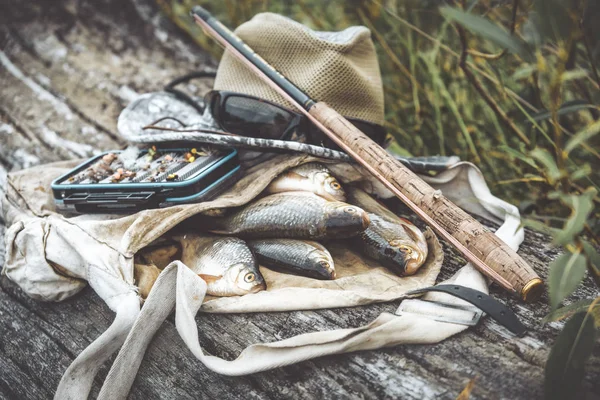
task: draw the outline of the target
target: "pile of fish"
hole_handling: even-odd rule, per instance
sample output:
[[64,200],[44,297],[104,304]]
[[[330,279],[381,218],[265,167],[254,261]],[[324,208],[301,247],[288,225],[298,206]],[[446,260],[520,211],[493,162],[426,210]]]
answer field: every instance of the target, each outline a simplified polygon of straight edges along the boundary
[[285,172],[278,177],[265,189],[264,196],[223,216],[202,216],[195,226],[211,235],[187,235],[174,238],[181,246],[181,260],[208,283],[207,294],[217,296],[233,296],[254,293],[266,289],[266,283],[259,270],[258,264],[271,269],[316,279],[328,280],[336,278],[334,260],[325,246],[317,241],[349,240],[353,248],[401,276],[414,274],[425,261],[428,251],[427,243],[424,234],[408,220],[400,218],[359,188],[349,187],[347,193],[327,167],[318,163],[308,163]]

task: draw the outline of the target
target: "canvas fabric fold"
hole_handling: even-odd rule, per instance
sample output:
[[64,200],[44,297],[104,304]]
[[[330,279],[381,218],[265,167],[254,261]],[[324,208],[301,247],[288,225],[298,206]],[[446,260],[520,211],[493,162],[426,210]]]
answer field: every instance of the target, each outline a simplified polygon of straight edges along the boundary
[[[340,245],[333,245],[332,250],[338,272],[345,269],[338,282],[311,280],[261,269],[270,288],[265,292],[233,298],[206,298],[205,283],[180,262],[174,261],[160,274],[142,308],[133,276],[134,255],[179,224],[197,214],[215,209],[243,205],[259,195],[269,182],[284,170],[315,159],[304,156],[279,156],[274,159],[250,169],[234,187],[214,200],[200,204],[176,206],[158,210],[147,210],[128,216],[86,215],[67,218],[55,212],[51,196],[50,181],[75,165],[71,162],[57,163],[10,174],[6,192],[2,196],[2,214],[7,224],[6,241],[7,252],[4,273],[32,297],[46,301],[60,301],[78,292],[88,283],[117,315],[112,325],[81,354],[66,371],[56,393],[56,399],[72,399],[86,397],[99,368],[117,349],[121,348],[101,391],[100,398],[126,398],[146,348],[156,331],[171,311],[175,308],[177,330],[194,355],[211,370],[228,375],[241,375],[265,370],[324,355],[391,346],[404,343],[435,343],[465,329],[462,325],[437,322],[419,316],[383,314],[366,327],[304,334],[278,342],[251,345],[234,361],[203,355],[196,330],[202,329],[202,317],[195,318],[198,311],[219,313],[226,312],[280,311],[353,306],[402,298],[407,291],[433,284],[441,267],[443,254],[434,236],[429,237],[431,256],[416,276],[399,278]],[[433,178],[426,178],[452,200],[468,210],[503,223],[497,234],[515,249],[523,239],[516,208],[492,196],[479,170],[471,164],[460,163]],[[359,182],[368,191],[389,195],[360,170],[347,164],[332,164],[331,168],[345,182]],[[487,292],[486,280],[468,264],[451,279],[458,283]],[[428,294],[432,298],[446,295],[450,302],[461,302],[445,294]]]

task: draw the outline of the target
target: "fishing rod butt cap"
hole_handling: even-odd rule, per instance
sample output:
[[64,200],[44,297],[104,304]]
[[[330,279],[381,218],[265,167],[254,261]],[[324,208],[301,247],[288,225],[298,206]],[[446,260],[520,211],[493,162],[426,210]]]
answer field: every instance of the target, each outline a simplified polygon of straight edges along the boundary
[[521,298],[525,301],[530,303],[539,300],[543,292],[544,288],[543,281],[539,278],[534,278],[526,283],[521,292]]
[[197,16],[205,21],[212,17],[211,13],[209,12],[204,8],[201,6],[197,5],[191,8],[190,14],[193,16],[195,15]]

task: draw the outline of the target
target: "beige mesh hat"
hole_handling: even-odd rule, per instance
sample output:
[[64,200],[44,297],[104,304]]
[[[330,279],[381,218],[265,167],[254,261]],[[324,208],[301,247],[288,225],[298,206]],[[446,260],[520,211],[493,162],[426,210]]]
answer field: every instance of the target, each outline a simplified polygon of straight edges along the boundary
[[[366,27],[354,26],[339,32],[324,32],[314,31],[301,24],[281,15],[270,13],[261,13],[237,28],[234,32],[258,54],[296,85],[314,99],[325,102],[345,116],[384,125],[384,97],[378,61],[370,32]],[[254,96],[268,100],[294,110],[292,105],[259,78],[247,67],[226,50],[221,60],[213,89],[236,92]]]

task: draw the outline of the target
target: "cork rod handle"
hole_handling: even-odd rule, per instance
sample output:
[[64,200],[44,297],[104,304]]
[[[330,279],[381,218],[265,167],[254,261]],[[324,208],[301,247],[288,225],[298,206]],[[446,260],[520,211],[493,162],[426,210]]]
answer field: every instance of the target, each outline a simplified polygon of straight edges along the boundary
[[336,137],[332,139],[367,169],[402,200],[407,199],[415,205],[404,202],[443,237],[461,250],[467,259],[482,272],[504,287],[523,299],[529,301],[535,301],[541,295],[542,281],[527,263],[503,241],[485,228],[477,221],[413,173],[334,110],[322,102],[318,102],[307,111],[327,134],[332,132]]

